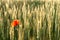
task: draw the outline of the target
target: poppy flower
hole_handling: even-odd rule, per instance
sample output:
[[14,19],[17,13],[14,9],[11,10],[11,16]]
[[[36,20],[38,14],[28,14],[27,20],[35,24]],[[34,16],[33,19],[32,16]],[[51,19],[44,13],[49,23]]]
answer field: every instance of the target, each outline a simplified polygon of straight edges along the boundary
[[19,20],[12,20],[14,21],[10,24],[14,27],[20,24]]

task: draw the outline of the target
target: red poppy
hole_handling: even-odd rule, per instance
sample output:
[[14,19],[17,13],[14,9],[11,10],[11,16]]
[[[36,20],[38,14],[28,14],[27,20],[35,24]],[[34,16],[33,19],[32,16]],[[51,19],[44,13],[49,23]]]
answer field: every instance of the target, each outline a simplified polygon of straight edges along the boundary
[[16,26],[19,25],[20,21],[19,23],[19,20],[12,20],[14,21],[10,24],[14,27]]

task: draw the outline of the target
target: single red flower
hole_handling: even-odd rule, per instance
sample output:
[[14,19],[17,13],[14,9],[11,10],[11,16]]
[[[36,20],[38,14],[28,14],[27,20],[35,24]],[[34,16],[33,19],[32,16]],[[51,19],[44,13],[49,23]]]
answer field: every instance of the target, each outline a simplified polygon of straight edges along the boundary
[[10,24],[14,27],[20,24],[19,20],[12,20],[14,21]]

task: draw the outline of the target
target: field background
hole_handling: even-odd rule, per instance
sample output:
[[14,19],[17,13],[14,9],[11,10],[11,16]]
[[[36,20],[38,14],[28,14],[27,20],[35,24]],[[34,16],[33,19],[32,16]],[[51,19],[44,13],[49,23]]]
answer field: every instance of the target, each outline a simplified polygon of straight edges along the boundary
[[[45,0],[47,1],[42,0],[38,1],[34,0],[36,1],[32,0],[28,0],[30,1],[24,0],[26,1],[22,0],[0,0],[0,40],[60,40],[60,4],[58,0],[56,1],[49,1]],[[12,21],[16,19],[17,19],[22,23],[20,24],[16,27],[12,27],[11,24]]]

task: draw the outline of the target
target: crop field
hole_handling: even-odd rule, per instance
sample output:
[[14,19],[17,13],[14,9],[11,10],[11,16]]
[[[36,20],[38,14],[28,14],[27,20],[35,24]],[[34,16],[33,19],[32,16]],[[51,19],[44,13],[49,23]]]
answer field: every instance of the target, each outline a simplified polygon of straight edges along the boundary
[[[57,1],[41,1],[43,0],[39,1],[32,1],[34,0],[30,1],[32,0],[27,1],[21,0],[22,1],[18,0],[0,0],[0,40],[60,40],[60,3]],[[14,24],[13,25],[14,20],[20,20]]]

